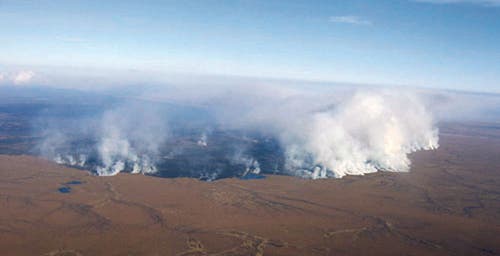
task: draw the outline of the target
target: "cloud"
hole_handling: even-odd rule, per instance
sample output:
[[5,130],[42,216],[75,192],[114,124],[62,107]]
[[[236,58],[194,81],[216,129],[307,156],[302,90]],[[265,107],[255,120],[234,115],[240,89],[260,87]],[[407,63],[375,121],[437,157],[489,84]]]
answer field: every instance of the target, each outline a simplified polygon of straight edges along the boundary
[[346,16],[331,16],[329,19],[330,22],[336,23],[340,23],[358,25],[363,25],[367,26],[368,25],[372,25],[372,22],[359,16],[348,15]]
[[472,4],[486,6],[500,6],[500,0],[414,0],[412,1],[418,2],[436,4],[464,4],[464,3],[468,4]]
[[0,72],[0,83],[3,84],[12,84],[19,85],[28,83],[32,81],[32,80],[35,76],[35,72],[30,70],[20,70],[22,71],[14,72]]
[[21,71],[16,74],[12,77],[12,80],[14,84],[24,84],[30,82],[35,75],[35,72],[34,72],[30,70],[24,70],[26,71]]

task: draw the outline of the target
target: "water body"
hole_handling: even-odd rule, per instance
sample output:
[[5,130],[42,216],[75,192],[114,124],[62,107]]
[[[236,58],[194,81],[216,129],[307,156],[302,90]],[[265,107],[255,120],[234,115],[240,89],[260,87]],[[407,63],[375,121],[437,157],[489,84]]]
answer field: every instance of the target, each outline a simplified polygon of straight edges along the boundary
[[64,187],[57,188],[59,189],[57,190],[61,193],[69,193],[71,192],[71,188],[69,187],[64,186]]
[[79,185],[83,183],[83,182],[76,180],[71,180],[73,181],[69,181],[63,184],[64,186],[58,188],[58,191],[61,193],[70,193],[72,189],[71,188],[70,186],[73,185]]

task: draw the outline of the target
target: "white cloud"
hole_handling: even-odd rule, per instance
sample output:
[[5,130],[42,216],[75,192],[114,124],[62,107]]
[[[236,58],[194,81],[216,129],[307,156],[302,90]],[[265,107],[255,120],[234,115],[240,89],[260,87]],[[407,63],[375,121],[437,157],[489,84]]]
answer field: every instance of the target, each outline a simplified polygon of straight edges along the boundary
[[329,19],[330,22],[337,23],[341,23],[357,25],[372,25],[372,22],[366,19],[362,18],[358,16],[348,15],[344,16],[331,16]]
[[440,4],[455,4],[464,3],[481,5],[486,6],[500,6],[500,0],[414,0],[412,1],[425,3]]
[[35,75],[35,72],[34,72],[30,70],[25,70],[19,72],[12,77],[12,80],[14,84],[24,84],[30,82]]
[[35,72],[30,70],[20,70],[22,71],[14,72],[0,72],[0,84],[12,84],[19,85],[28,83],[32,81],[32,80],[35,76]]

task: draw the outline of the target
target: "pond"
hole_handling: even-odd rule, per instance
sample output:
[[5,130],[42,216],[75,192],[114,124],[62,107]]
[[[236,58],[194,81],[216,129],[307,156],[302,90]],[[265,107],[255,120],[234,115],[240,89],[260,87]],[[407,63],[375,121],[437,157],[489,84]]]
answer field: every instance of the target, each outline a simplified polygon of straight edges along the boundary
[[60,193],[69,193],[71,192],[71,188],[69,187],[63,186],[65,187],[59,187],[58,190]]

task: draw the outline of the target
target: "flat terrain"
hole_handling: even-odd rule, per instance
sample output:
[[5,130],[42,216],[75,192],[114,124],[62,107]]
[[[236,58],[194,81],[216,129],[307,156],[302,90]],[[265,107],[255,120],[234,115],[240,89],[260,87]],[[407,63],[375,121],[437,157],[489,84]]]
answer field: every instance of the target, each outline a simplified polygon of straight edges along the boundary
[[441,147],[435,151],[420,152],[412,155],[413,165],[410,173],[379,173],[358,177],[348,177],[336,180],[306,180],[294,177],[272,176],[262,180],[225,179],[212,182],[206,182],[185,178],[168,179],[139,175],[121,174],[114,177],[95,177],[84,171],[64,167],[36,157],[0,155],[0,255],[443,255],[500,255],[500,130],[498,126],[478,125],[449,125],[441,129]]

